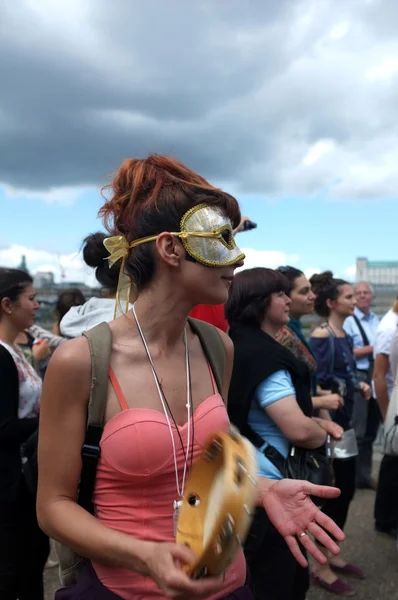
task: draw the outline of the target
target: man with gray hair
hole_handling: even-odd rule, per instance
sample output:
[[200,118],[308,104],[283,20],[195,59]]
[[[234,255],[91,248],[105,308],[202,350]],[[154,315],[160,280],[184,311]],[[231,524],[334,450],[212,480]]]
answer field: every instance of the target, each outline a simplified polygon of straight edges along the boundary
[[[374,365],[373,350],[373,343],[380,318],[370,310],[373,299],[373,289],[369,283],[360,281],[354,287],[356,306],[354,310],[354,315],[347,318],[344,324],[345,331],[353,339],[354,354],[356,361],[356,374],[358,379],[371,385]],[[352,421],[352,425],[356,433],[359,452],[357,466],[357,488],[374,488],[375,484],[372,479],[372,450],[374,441],[376,437],[380,421],[380,412],[376,401],[373,397],[370,401],[365,400],[361,393],[356,393],[354,399],[354,405]]]

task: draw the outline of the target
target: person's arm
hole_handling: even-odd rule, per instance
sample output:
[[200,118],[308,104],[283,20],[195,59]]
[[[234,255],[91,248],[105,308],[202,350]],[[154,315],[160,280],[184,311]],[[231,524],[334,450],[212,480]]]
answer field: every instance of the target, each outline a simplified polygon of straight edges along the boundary
[[[251,221],[248,217],[244,216],[242,216],[239,224],[233,231],[233,235],[235,236],[236,234],[245,230],[244,227],[246,222],[250,222]],[[255,228],[255,225],[254,226]]]
[[340,406],[344,405],[344,399],[339,395],[335,393],[324,394],[317,396],[312,397],[313,408],[315,409],[334,410],[338,410]]
[[323,389],[318,385],[317,386],[316,392],[317,396],[322,396],[329,395],[331,394],[331,390]]
[[319,418],[320,418],[324,420],[332,421],[331,416],[329,411],[325,409],[320,409],[318,413]]
[[38,338],[41,340],[47,341],[50,348],[53,350],[66,341],[66,339],[47,330],[36,324],[32,326],[27,330],[34,338]]
[[326,432],[312,418],[305,416],[297,403],[295,396],[290,395],[268,405],[265,409],[267,413],[289,441],[297,446],[310,449],[317,448],[324,444],[326,439]]
[[18,373],[13,359],[9,352],[0,346],[0,445],[3,447],[9,445],[23,444],[37,428],[38,424],[38,418],[18,418],[18,406],[19,390]]
[[377,403],[378,403],[383,421],[386,417],[389,401],[388,391],[387,387],[386,378],[389,368],[389,355],[380,353],[376,355],[374,365],[373,378]]
[[320,446],[324,443],[326,438],[325,431],[321,428],[309,417],[305,416],[298,404],[296,400],[294,387],[289,373],[284,370],[279,370],[268,377],[261,383],[257,387],[255,394],[255,399],[258,404],[267,414],[291,443],[303,448],[316,448]]
[[344,430],[341,426],[331,420],[329,413],[326,414],[330,417],[326,419],[319,417],[312,417],[313,420],[329,434],[336,439],[340,439]]
[[332,366],[333,362],[332,351],[332,345],[329,339],[329,334],[326,328],[318,327],[312,332],[309,343],[317,363],[317,379],[321,388],[329,388],[333,377]]
[[373,346],[371,345],[366,345],[368,346],[357,347],[359,348],[354,348],[353,351],[355,358],[360,358],[367,357],[373,353]]

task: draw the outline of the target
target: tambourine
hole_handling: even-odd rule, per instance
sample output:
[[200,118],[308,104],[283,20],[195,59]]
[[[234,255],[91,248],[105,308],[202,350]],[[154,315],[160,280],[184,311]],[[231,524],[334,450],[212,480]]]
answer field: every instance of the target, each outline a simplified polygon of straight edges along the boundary
[[256,499],[256,478],[257,468],[254,448],[249,441],[242,437],[237,430],[232,429],[227,433],[218,433],[209,440],[202,455],[193,466],[185,486],[185,490],[178,518],[176,532],[176,542],[188,546],[198,557],[186,570],[195,579],[209,575],[220,575],[232,561],[240,545],[244,543],[252,521]]

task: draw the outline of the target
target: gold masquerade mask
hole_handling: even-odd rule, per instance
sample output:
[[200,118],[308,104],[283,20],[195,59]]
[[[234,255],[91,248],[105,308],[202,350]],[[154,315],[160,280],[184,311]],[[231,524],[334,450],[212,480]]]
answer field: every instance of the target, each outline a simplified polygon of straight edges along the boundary
[[[197,261],[204,265],[212,267],[220,267],[233,265],[245,258],[245,256],[236,245],[230,220],[219,207],[215,207],[204,204],[198,204],[183,215],[180,225],[180,232],[169,232],[174,236],[180,238],[187,253]],[[131,289],[131,279],[125,272],[125,262],[130,250],[142,244],[155,241],[160,233],[135,240],[129,243],[123,235],[106,238],[104,244],[110,255],[107,259],[111,268],[118,260],[122,260],[116,298],[115,317],[117,312],[117,307],[124,303],[127,313]]]

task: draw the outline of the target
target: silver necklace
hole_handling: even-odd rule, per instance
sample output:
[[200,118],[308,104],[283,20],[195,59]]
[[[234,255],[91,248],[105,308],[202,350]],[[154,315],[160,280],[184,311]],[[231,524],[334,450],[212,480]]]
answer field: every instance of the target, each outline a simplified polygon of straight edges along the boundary
[[176,534],[176,528],[179,514],[182,503],[182,498],[184,493],[186,476],[188,467],[191,436],[192,406],[192,402],[190,380],[190,372],[189,351],[187,339],[187,332],[185,326],[184,333],[185,354],[186,370],[186,376],[187,402],[186,400],[188,430],[186,452],[184,449],[181,437],[179,435],[185,459],[181,485],[180,484],[178,470],[176,449],[175,442],[169,415],[169,411],[178,432],[178,428],[168,404],[154,366],[147,342],[137,316],[135,308],[135,303],[132,307],[132,312],[150,364],[157,389],[169,430],[172,445],[176,483],[177,498],[173,503],[173,514],[174,534]]

